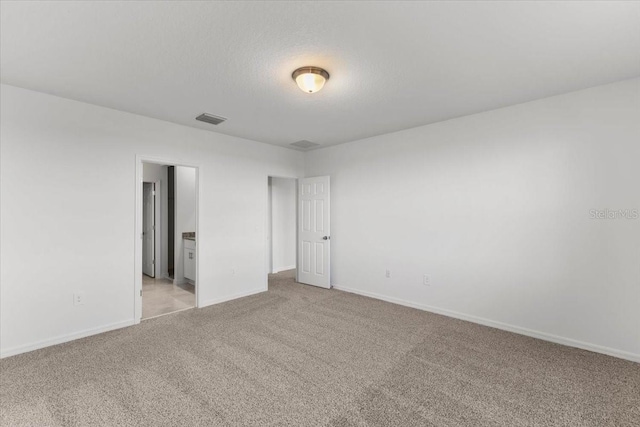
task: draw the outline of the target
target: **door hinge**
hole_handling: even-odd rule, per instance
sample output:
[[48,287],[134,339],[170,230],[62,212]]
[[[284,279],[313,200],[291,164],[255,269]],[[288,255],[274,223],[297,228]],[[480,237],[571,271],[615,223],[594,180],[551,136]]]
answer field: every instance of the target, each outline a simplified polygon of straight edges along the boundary
[[140,290],[140,296],[142,297],[143,292],[144,291]]
[[152,264],[155,265],[155,260],[152,260]]

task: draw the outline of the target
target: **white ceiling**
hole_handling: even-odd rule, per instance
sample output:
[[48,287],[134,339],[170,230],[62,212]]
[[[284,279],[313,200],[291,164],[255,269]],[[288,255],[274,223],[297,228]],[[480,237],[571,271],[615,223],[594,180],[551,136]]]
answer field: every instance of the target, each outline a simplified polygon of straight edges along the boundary
[[[335,3],[269,2],[1,2],[1,82],[190,126],[284,146],[299,140],[309,140],[326,146],[620,80],[640,75],[640,2],[339,2]],[[303,65],[322,66],[332,75],[322,92],[312,95],[301,92],[289,75]],[[193,120],[202,111],[227,117],[228,121],[216,127]]]

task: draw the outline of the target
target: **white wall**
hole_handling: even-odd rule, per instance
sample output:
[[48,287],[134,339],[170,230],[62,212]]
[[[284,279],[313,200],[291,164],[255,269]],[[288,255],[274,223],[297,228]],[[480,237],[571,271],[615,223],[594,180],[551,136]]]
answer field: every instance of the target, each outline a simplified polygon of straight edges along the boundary
[[[267,204],[264,185],[269,175],[302,176],[303,155],[295,151],[183,126],[9,86],[1,85],[0,177],[1,201],[0,344],[4,356],[84,335],[131,324],[134,316],[135,155],[149,156],[174,162],[199,165],[201,186],[199,244],[199,296],[205,305],[266,289],[265,251]],[[73,292],[85,292],[85,305],[73,306]]]
[[175,227],[175,242],[174,283],[179,284],[184,282],[183,240],[182,235],[185,232],[196,232],[196,168],[175,166],[175,186],[176,196]]
[[[634,79],[310,152],[306,155],[306,176],[332,175],[332,283],[349,290],[621,356],[640,361],[640,219],[596,220],[590,217],[590,209],[640,209],[640,79]],[[423,285],[423,274],[430,274],[432,285]],[[387,267],[393,273],[390,279],[384,278]]]
[[[0,352],[7,355],[133,323],[135,155],[200,165],[201,204],[199,233],[200,291],[204,305],[266,289],[265,249],[267,206],[264,187],[267,176],[303,176],[324,175],[332,175],[332,282],[350,290],[630,358],[640,361],[640,220],[596,220],[590,218],[590,209],[640,209],[640,143],[640,79],[635,79],[306,153],[301,153],[12,87],[1,85],[0,162],[0,297]],[[74,307],[71,294],[84,291],[87,303]],[[424,272],[431,276],[432,286],[421,285]],[[383,277],[386,267],[393,271],[390,280]]]
[[272,273],[295,268],[296,264],[296,179],[291,179],[274,177],[270,179],[271,204],[272,238]]

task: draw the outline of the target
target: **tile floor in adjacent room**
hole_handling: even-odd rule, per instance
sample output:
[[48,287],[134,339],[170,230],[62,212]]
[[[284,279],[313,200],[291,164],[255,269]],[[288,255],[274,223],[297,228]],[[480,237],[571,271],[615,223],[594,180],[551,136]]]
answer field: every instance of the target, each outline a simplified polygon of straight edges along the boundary
[[195,307],[195,286],[188,284],[179,285],[174,285],[171,279],[157,278],[156,279],[143,275],[142,319],[146,319],[186,309]]

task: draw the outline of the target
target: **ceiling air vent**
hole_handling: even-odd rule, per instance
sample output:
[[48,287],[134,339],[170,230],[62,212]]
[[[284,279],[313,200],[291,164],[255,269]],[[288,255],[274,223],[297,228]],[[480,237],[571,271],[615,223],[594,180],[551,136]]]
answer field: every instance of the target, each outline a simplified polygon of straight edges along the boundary
[[320,146],[320,144],[316,143],[306,140],[302,140],[289,144],[292,146],[298,148],[304,149],[308,149]]
[[196,116],[196,120],[204,122],[215,125],[217,125],[227,120],[226,118],[206,113],[204,113],[197,117]]

